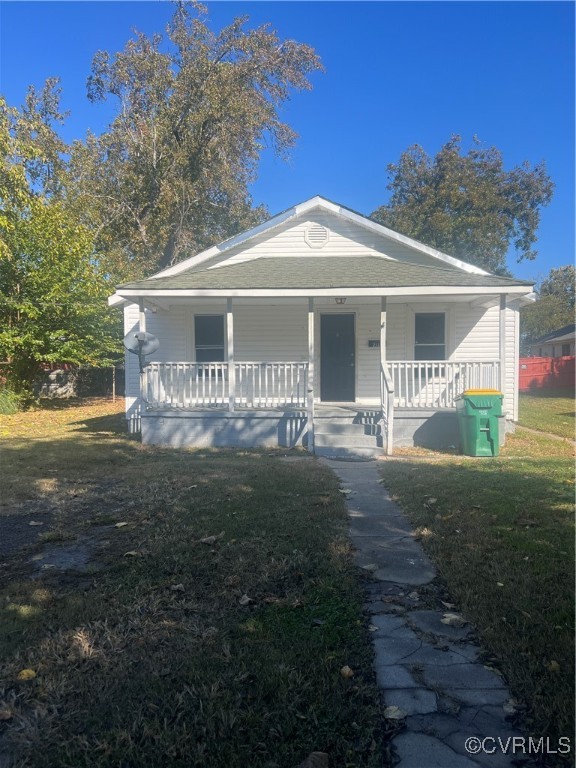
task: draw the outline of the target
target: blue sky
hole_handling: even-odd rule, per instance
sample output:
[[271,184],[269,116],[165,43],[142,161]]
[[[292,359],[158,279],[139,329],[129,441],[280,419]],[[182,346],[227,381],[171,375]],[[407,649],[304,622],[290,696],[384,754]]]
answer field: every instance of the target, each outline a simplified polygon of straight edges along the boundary
[[[219,29],[240,14],[250,15],[250,26],[270,22],[280,36],[311,44],[321,57],[327,72],[313,75],[313,91],[295,94],[282,110],[283,117],[301,136],[287,164],[265,150],[253,194],[255,203],[265,203],[273,214],[318,193],[367,214],[388,200],[386,166],[411,144],[419,143],[432,155],[454,134],[461,134],[467,148],[473,135],[501,150],[507,167],[544,160],[556,185],[554,200],[542,213],[537,261],[518,264],[510,257],[509,266],[516,276],[526,279],[541,279],[551,268],[574,261],[574,4],[567,2],[207,2],[212,27]],[[28,84],[40,86],[49,75],[62,78],[63,106],[72,112],[63,133],[67,140],[103,130],[112,114],[112,105],[91,105],[86,98],[86,82],[96,50],[120,51],[134,27],[147,33],[163,31],[174,7],[166,1],[130,2],[0,2],[0,89],[10,105],[21,105]]]

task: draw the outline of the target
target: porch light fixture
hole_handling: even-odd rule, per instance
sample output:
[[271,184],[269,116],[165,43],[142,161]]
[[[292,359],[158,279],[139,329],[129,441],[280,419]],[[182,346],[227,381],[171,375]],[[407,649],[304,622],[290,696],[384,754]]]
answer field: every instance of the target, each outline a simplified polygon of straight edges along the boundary
[[336,297],[335,300],[336,304],[339,305],[344,305],[346,301],[346,297]]

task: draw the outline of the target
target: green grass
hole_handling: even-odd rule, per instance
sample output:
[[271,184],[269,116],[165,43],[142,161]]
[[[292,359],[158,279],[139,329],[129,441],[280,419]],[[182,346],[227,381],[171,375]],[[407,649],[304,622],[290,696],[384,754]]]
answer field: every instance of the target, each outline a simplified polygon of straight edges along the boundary
[[[0,658],[4,660],[0,687],[3,745],[17,766],[168,768],[178,766],[292,768],[315,749],[329,754],[331,766],[383,766],[381,713],[372,670],[372,650],[362,613],[362,593],[346,534],[344,505],[333,475],[312,459],[286,463],[277,452],[179,451],[147,449],[119,431],[121,420],[106,404],[76,405],[0,418],[3,472],[0,481],[4,514],[14,505],[51,504],[55,534],[37,548],[74,547],[80,540],[94,546],[95,568],[77,576],[48,570],[38,579],[31,579],[28,558],[19,556],[0,572]],[[22,669],[32,669],[37,675],[30,681],[17,680]],[[347,664],[356,672],[347,680],[339,672]]]
[[553,434],[573,440],[575,439],[575,400],[574,389],[568,390],[546,390],[532,394],[521,393],[519,403],[519,424],[526,427]]
[[571,445],[524,431],[508,438],[499,458],[476,459],[428,453],[419,458],[409,452],[382,465],[383,481],[408,514],[454,600],[479,631],[482,644],[494,658],[508,680],[516,698],[525,706],[523,724],[530,736],[573,736],[574,668],[574,463]]

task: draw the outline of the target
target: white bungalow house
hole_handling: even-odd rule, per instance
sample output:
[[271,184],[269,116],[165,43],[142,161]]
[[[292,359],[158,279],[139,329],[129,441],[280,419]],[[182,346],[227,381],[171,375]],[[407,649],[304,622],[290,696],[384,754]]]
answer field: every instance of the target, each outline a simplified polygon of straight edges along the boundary
[[501,389],[507,421],[516,421],[518,404],[519,306],[530,299],[533,284],[493,275],[400,234],[325,198],[314,197],[243,233],[141,281],[119,286],[109,304],[124,305],[125,332],[146,331],[158,337],[160,345],[140,375],[137,356],[126,354],[126,411],[133,430],[141,429],[143,443],[176,446],[305,446],[312,452],[392,453],[393,446],[419,444],[440,447],[458,443],[454,398],[467,388]]

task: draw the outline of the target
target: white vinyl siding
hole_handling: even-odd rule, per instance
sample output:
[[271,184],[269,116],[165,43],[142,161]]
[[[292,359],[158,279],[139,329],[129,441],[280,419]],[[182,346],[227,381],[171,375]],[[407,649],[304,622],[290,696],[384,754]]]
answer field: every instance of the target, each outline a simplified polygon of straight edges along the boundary
[[[159,309],[155,313],[148,309],[145,310],[146,331],[155,335],[161,341],[158,350],[146,361],[164,362],[183,361],[192,359],[189,354],[189,331],[187,327],[187,315],[185,306],[172,307],[167,311]],[[139,379],[138,359],[136,355],[126,352],[125,359],[126,366],[125,381],[126,410],[128,417],[137,411],[140,384]],[[138,330],[139,322],[139,309],[137,304],[130,304],[125,308],[124,315],[125,334],[132,330]]]
[[[231,249],[217,261],[211,262],[220,266],[235,264],[262,257],[297,257],[380,256],[388,257],[394,260],[405,261],[415,264],[438,266],[438,260],[432,257],[370,231],[352,222],[344,221],[334,214],[327,212],[316,212],[306,214],[281,226],[272,232],[261,234],[250,241]],[[326,228],[329,233],[328,243],[320,248],[312,248],[306,241],[306,233],[309,227],[319,225]],[[446,269],[452,269],[448,264],[442,264]]]
[[239,303],[234,306],[234,343],[235,357],[237,361],[263,361],[267,362],[288,361],[306,361],[308,356],[307,321],[307,305],[243,305]]
[[374,305],[363,305],[358,307],[356,318],[356,379],[357,383],[356,396],[357,400],[368,404],[379,405],[380,401],[380,347],[371,348],[367,345],[370,339],[380,339],[380,302]]
[[[402,360],[411,359],[409,348],[409,336],[411,339],[413,334],[409,332],[408,323],[408,318],[412,319],[412,313],[410,313],[406,304],[389,304],[386,313],[387,320],[386,325],[387,334],[386,355],[387,359],[394,360]],[[377,327],[379,332],[379,322],[380,316],[378,315]]]
[[[499,360],[499,306],[494,306],[487,309],[471,307],[467,304],[455,304],[455,346],[453,359],[462,360]],[[515,395],[518,382],[519,340],[519,314],[517,309],[507,308],[506,314],[506,386],[504,408],[509,418],[517,420],[517,403]]]

